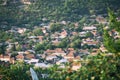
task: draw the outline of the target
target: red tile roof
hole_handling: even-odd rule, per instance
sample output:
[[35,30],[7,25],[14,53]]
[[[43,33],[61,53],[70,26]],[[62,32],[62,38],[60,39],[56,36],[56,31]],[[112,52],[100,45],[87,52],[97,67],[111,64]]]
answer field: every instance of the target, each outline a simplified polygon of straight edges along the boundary
[[67,50],[74,51],[74,48],[67,48],[69,49]]
[[24,59],[24,58],[23,54],[20,54],[15,57],[18,59]]
[[25,58],[31,59],[35,58],[35,55],[33,54],[27,54],[26,53]]

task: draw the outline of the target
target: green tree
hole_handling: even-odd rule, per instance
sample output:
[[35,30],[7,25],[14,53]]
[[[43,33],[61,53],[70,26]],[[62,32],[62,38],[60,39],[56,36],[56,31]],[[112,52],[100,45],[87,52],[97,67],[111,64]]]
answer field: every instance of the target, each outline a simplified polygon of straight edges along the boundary
[[80,50],[81,46],[81,40],[77,39],[71,43],[70,46],[71,47],[75,48],[79,48]]
[[120,21],[117,21],[116,16],[113,11],[108,8],[109,14],[108,12],[109,20],[110,25],[109,25],[111,29],[114,29],[118,31],[119,33],[120,31]]
[[68,47],[69,39],[68,38],[64,38],[58,45],[57,47],[62,48],[67,48]]
[[116,51],[113,46],[114,42],[114,39],[107,33],[109,32],[105,30],[104,33],[104,37],[103,35],[104,39],[104,44],[107,49],[111,52],[116,52]]
[[50,43],[48,43],[45,48],[46,49],[54,49],[56,47]]
[[104,44],[107,49],[111,52],[116,53],[120,52],[119,47],[120,49],[119,43],[119,39],[117,40],[114,39],[114,36],[111,35],[110,37],[110,34],[108,32],[114,29],[120,33],[119,29],[119,25],[117,24],[120,24],[120,22],[116,20],[116,17],[114,13],[112,13],[114,12],[109,9],[108,10],[109,20],[110,25],[109,23],[110,29],[108,30],[104,30],[104,37],[103,35],[104,39]]
[[20,44],[16,45],[16,51],[20,51],[22,48]]
[[39,36],[39,35],[43,35],[43,33],[41,29],[39,28],[35,28],[33,31],[34,35]]
[[5,54],[6,48],[6,46],[4,42],[0,44],[0,54]]
[[44,50],[45,50],[45,45],[44,44],[40,44],[40,43],[35,46],[35,51]]
[[12,51],[16,51],[16,46],[17,45],[13,44],[11,50]]
[[51,23],[50,30],[52,33],[53,33],[57,31],[61,31],[64,26],[63,24],[57,23],[53,23],[52,25]]

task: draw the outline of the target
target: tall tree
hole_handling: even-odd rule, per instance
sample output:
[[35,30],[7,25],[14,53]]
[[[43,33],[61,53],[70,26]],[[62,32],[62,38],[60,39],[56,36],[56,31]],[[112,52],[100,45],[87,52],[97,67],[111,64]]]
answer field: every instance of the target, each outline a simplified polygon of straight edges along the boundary
[[1,43],[0,46],[0,54],[5,54],[6,48],[6,47],[5,43]]

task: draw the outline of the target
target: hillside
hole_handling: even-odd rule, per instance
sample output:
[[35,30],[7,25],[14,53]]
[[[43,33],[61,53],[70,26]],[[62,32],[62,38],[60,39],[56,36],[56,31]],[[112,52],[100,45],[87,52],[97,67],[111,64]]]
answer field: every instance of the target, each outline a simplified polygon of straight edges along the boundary
[[[31,80],[34,75],[41,80],[120,80],[120,11],[119,13],[120,1],[118,0],[0,0],[0,80]],[[35,73],[32,73],[34,69]],[[31,67],[33,69],[31,72]]]
[[39,25],[42,21],[43,18],[47,19],[47,23],[48,22],[52,20],[57,21],[63,21],[61,20],[76,22],[77,20],[78,22],[81,17],[81,16],[88,15],[93,15],[106,14],[107,10],[108,7],[115,11],[119,11],[120,3],[119,5],[120,1],[118,0],[56,0],[36,0],[30,0],[33,2],[31,2],[28,0],[26,0],[32,4],[23,4],[21,1],[23,0],[17,0],[19,1],[13,0],[6,0],[6,2],[3,0],[1,0],[0,4],[0,25],[6,25],[10,27],[11,26],[24,26],[25,28],[25,24],[29,24],[30,26],[35,25]]

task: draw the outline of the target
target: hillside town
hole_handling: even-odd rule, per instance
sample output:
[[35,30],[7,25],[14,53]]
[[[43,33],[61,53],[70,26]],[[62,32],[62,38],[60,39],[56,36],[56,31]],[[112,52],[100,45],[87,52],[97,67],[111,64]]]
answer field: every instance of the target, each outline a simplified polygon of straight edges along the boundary
[[120,0],[0,0],[0,80],[120,80],[120,4]]
[[[82,65],[83,61],[86,56],[94,56],[101,52],[106,53],[107,51],[103,44],[102,28],[98,26],[101,25],[103,26],[103,29],[107,29],[109,24],[107,20],[103,17],[102,16],[98,16],[92,15],[94,16],[90,16],[86,21],[94,22],[94,23],[89,25],[85,23],[83,25],[81,29],[79,29],[79,28],[81,24],[78,22],[73,22],[67,21],[57,22],[41,23],[40,26],[34,26],[34,28],[33,29],[23,28],[19,28],[16,26],[14,26],[11,28],[12,29],[5,32],[11,34],[14,36],[13,39],[9,39],[3,43],[0,43],[0,45],[5,45],[5,53],[0,55],[0,59],[1,61],[10,62],[11,64],[15,64],[17,62],[24,62],[31,65],[34,65],[34,67],[47,68],[51,67],[54,65],[58,65],[60,69],[61,68],[65,68],[66,67],[65,65],[69,63],[70,65],[68,66],[72,68],[70,69],[77,71]],[[120,38],[120,37],[117,31],[113,30],[112,31],[108,33],[115,36],[114,37],[115,39]],[[58,29],[57,29],[51,27],[58,26]],[[43,21],[47,21],[46,17],[45,19],[44,17]],[[71,24],[72,23],[71,27],[69,24]]]

